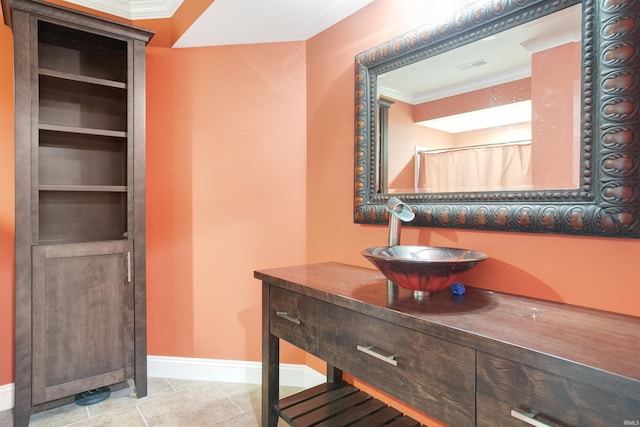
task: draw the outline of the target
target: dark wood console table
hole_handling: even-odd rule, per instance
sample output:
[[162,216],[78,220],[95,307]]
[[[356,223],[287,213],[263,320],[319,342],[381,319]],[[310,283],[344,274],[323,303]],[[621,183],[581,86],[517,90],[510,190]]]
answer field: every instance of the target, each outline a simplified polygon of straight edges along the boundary
[[[385,277],[375,270],[334,263],[324,263],[255,271],[255,276],[263,285],[263,381],[262,426],[276,426],[279,415],[292,425],[312,425],[322,419],[320,415],[301,418],[310,409],[303,407],[287,412],[286,408],[294,402],[303,402],[326,389],[337,388],[350,395],[341,379],[342,370],[453,426],[557,425],[568,426],[619,426],[640,424],[640,318],[467,287],[464,297],[453,297],[449,289],[435,293],[431,299],[418,301],[402,288],[397,296],[388,297]],[[279,339],[283,339],[326,361],[328,365],[327,384],[278,401]],[[338,400],[335,411],[345,410],[348,403]],[[365,411],[356,397],[349,405]]]

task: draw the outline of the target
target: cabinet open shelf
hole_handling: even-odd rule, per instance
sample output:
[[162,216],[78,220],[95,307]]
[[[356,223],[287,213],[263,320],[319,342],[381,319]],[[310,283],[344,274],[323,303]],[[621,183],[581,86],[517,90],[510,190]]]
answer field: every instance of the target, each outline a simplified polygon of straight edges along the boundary
[[122,82],[92,77],[48,69],[40,68],[39,73],[40,76],[49,76],[47,77],[62,79],[91,84],[102,86],[113,87],[115,88],[126,89],[127,87],[126,83]]
[[80,192],[126,192],[128,187],[122,186],[113,186],[91,185],[59,185],[39,185],[39,191],[57,191]]
[[79,191],[79,185],[76,190],[58,191],[39,191],[39,242],[46,241],[68,241],[77,242],[98,241],[122,239],[127,231],[127,192],[99,191]]
[[127,131],[127,90],[115,87],[88,83],[84,81],[62,79],[51,77],[47,75],[39,75],[39,123],[73,127],[119,131]]
[[39,133],[38,160],[38,178],[39,190],[61,191],[114,191],[121,192],[126,191],[127,180],[127,138],[81,133],[73,133],[45,130],[41,129]]
[[124,41],[54,24],[49,22],[40,21],[38,24],[39,36],[38,50],[39,68],[53,70],[65,73],[120,82],[127,82],[127,43]]
[[39,129],[48,131],[57,132],[75,133],[80,134],[103,136],[126,138],[128,132],[122,131],[116,131],[104,129],[86,128],[87,127],[68,126],[51,124],[39,123]]

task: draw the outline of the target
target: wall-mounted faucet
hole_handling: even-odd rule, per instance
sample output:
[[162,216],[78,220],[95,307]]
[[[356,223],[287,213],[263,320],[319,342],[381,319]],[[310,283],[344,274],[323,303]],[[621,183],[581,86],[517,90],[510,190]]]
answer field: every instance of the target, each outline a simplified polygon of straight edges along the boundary
[[400,244],[401,226],[401,221],[410,222],[415,218],[415,214],[409,206],[396,197],[391,197],[388,202],[386,209],[389,214],[389,246],[395,246]]
[[[401,227],[402,221],[407,222],[411,221],[415,218],[415,214],[409,206],[396,197],[391,197],[387,204],[386,209],[389,214],[389,246],[395,246],[400,245]],[[387,297],[389,302],[392,302],[394,298],[398,295],[398,286],[391,281],[387,279]]]

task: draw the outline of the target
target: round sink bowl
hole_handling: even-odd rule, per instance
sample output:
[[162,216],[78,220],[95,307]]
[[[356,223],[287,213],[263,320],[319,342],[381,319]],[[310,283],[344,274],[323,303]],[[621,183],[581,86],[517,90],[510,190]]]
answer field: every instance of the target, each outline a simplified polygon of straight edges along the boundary
[[479,262],[486,259],[487,255],[479,251],[451,248],[423,246],[399,246],[383,246],[368,248],[361,252],[387,279],[401,287],[414,291],[418,291],[426,293],[433,292],[449,287],[475,266]]

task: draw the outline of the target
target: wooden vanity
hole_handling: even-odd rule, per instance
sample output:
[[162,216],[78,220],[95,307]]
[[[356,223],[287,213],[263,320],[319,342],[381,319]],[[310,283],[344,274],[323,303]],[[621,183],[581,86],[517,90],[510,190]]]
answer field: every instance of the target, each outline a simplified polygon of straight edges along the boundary
[[[293,403],[312,402],[311,397],[330,389],[335,396],[352,397],[326,397],[335,413],[364,411],[351,386],[340,381],[342,370],[452,426],[611,426],[640,425],[640,318],[467,287],[466,295],[454,298],[449,289],[434,294],[431,298],[419,301],[402,288],[396,296],[388,296],[385,278],[378,271],[336,263],[323,263],[255,271],[255,276],[263,285],[263,381],[262,426],[276,426],[279,415],[292,425],[307,425],[314,416],[303,417],[304,407],[286,411]],[[279,339],[283,339],[328,362],[327,384],[278,401]]]

